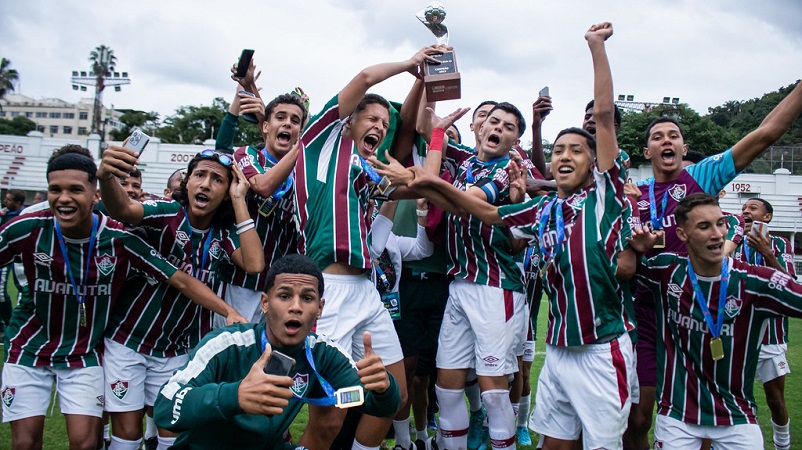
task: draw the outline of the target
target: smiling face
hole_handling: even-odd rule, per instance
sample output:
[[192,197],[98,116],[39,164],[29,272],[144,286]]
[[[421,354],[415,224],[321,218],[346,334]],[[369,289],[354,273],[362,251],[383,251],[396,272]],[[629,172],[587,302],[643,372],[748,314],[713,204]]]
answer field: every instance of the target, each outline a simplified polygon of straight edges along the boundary
[[141,178],[128,175],[130,176],[123,178],[119,178],[120,183],[123,188],[130,199],[137,201],[140,201],[142,195],[142,191]]
[[586,137],[575,133],[566,133],[559,137],[553,145],[550,170],[557,186],[558,194],[561,198],[572,195],[590,182],[594,165],[594,158]]
[[477,148],[477,152],[479,159],[485,161],[507,155],[513,147],[518,141],[519,134],[518,129],[518,123],[516,115],[497,108],[483,121],[480,133]]
[[203,159],[197,163],[192,171],[187,177],[186,185],[188,200],[187,204],[190,217],[205,217],[213,215],[222,202],[228,198],[228,191],[231,181],[230,169],[215,160]]
[[644,149],[644,157],[651,162],[656,181],[672,181],[678,177],[682,169],[682,159],[687,150],[683,137],[679,128],[676,124],[669,122],[661,122],[653,126],[649,132],[648,141],[648,145]]
[[301,132],[303,112],[299,106],[291,103],[279,103],[273,110],[271,116],[262,124],[262,132],[267,148],[273,155],[279,159],[288,152],[298,140]]
[[754,221],[758,221],[767,223],[771,221],[772,217],[772,214],[768,212],[763,202],[756,200],[748,200],[742,207],[742,215],[745,223],[744,230],[747,235],[751,230],[752,224]]
[[96,202],[97,189],[95,183],[90,183],[86,171],[70,169],[52,171],[48,176],[48,199],[51,210],[62,230],[64,236],[72,238],[84,238],[90,235],[93,221],[92,216],[93,207]]
[[687,218],[683,224],[677,226],[676,231],[678,237],[685,243],[689,255],[694,265],[694,269],[701,275],[712,276],[716,275],[716,268],[719,268],[724,256],[723,248],[727,232],[727,222],[723,215],[719,206],[715,205],[701,205],[695,207],[687,213]]
[[362,110],[351,115],[344,128],[344,135],[353,140],[358,152],[363,158],[367,159],[375,155],[376,151],[385,137],[389,127],[389,122],[390,118],[388,109],[379,103],[370,103]]
[[267,326],[268,339],[274,347],[294,347],[302,344],[311,331],[316,319],[320,316],[324,302],[318,291],[319,280],[314,276],[302,273],[282,273],[276,275],[274,283],[267,293],[262,294],[262,310],[265,314]]

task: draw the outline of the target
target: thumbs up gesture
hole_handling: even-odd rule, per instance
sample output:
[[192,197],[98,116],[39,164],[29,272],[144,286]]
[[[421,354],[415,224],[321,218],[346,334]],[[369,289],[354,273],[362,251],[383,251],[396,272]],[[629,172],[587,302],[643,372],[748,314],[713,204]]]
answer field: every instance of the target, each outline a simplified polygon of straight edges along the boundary
[[389,376],[381,359],[373,350],[371,337],[369,332],[365,332],[363,335],[364,355],[362,359],[357,362],[358,374],[360,381],[368,391],[374,391],[379,394],[383,393],[389,388],[390,384]]
[[245,413],[264,415],[279,415],[288,404],[288,399],[292,397],[292,393],[289,388],[293,382],[289,376],[281,376],[264,374],[264,368],[272,352],[272,348],[268,343],[264,352],[251,368],[249,372],[241,382],[238,388],[238,397],[239,405]]

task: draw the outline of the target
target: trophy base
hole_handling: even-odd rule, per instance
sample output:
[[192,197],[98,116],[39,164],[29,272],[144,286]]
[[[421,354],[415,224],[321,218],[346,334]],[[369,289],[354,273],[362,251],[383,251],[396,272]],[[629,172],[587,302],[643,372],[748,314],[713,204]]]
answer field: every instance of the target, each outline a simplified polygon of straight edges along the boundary
[[461,82],[458,70],[454,51],[447,51],[433,57],[438,60],[439,64],[425,63],[424,80],[427,98],[427,101],[433,102],[447,100],[457,99],[461,98]]

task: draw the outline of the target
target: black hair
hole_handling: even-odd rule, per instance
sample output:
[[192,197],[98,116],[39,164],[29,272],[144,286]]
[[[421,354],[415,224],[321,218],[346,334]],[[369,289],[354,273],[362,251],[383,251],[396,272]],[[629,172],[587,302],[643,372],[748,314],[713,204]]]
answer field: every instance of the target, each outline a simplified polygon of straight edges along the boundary
[[[614,105],[614,125],[619,126],[620,126],[622,119],[622,114],[620,108],[616,105]],[[587,113],[587,110],[593,108],[595,104],[595,100],[593,99],[588,102],[588,103],[585,108],[585,113]]]
[[473,114],[472,115],[472,123],[475,119],[475,117],[477,113],[483,106],[488,105],[493,105],[494,107],[499,104],[498,102],[491,100],[485,100],[480,103],[474,110]]
[[[215,157],[204,157],[199,153],[188,163],[187,174],[183,178],[179,187],[172,194],[172,200],[178,202],[185,207],[188,205],[188,200],[187,181],[199,162],[205,160],[219,162]],[[219,228],[228,228],[233,224],[235,219],[233,206],[230,200],[224,200],[218,207],[212,219],[212,225]],[[226,169],[229,179],[229,187],[234,177],[231,166],[227,166],[220,164]],[[236,163],[232,159],[232,164]]]
[[661,123],[671,123],[677,126],[679,130],[681,136],[684,136],[681,125],[676,119],[667,116],[663,116],[653,120],[647,127],[644,137],[645,146],[648,147],[650,134],[653,127]]
[[52,153],[48,160],[48,164],[60,156],[67,154],[78,154],[83,155],[91,159],[93,158],[91,152],[86,148],[76,144],[68,144],[59,148]]
[[321,299],[324,291],[324,281],[322,272],[316,262],[305,255],[297,254],[288,254],[272,264],[266,276],[264,290],[266,294],[275,284],[275,279],[278,275],[286,273],[295,274],[304,274],[314,276],[318,281],[318,292]]
[[129,176],[140,179],[141,180],[142,179],[142,175],[141,170],[140,172],[138,168],[134,168],[130,173],[129,171]]
[[697,164],[702,161],[705,157],[706,156],[702,153],[698,151],[693,150],[689,150],[686,154],[682,159],[685,161],[689,161],[693,163],[693,164]]
[[762,203],[767,213],[773,215],[773,206],[766,200],[762,198],[758,197],[752,197],[754,198],[750,198],[746,201],[753,200],[758,201]]
[[297,106],[301,109],[302,114],[301,119],[301,125],[305,124],[308,116],[308,112],[304,103],[298,95],[287,93],[285,94],[280,94],[269,102],[265,107],[265,120],[268,121],[274,110],[279,104],[289,104]]
[[54,171],[65,170],[77,170],[86,172],[88,176],[88,181],[92,184],[96,183],[96,177],[97,167],[93,159],[81,151],[66,151],[65,147],[70,147],[70,150],[81,149],[89,151],[79,146],[71,144],[60,149],[53,153],[55,154],[50,158],[47,165],[46,174],[49,179],[49,174]]
[[[454,128],[457,134],[457,139],[458,137],[457,143],[462,143],[462,139],[461,134],[458,128],[455,124],[452,124],[450,128],[449,126],[449,130],[452,126]],[[446,132],[448,131],[447,129]]]
[[719,198],[710,194],[697,192],[688,195],[679,201],[674,213],[676,221],[678,226],[683,226],[685,223],[690,212],[697,207],[701,206],[712,205],[719,206]]
[[183,179],[183,173],[185,169],[178,169],[172,173],[168,178],[167,183],[167,187],[169,190],[170,186],[171,180],[178,175],[180,179]]
[[594,136],[587,131],[581,128],[575,127],[570,127],[560,131],[555,139],[555,142],[564,135],[569,134],[576,134],[586,138],[587,144],[591,151],[594,159],[596,155],[596,141]]
[[366,108],[369,104],[378,104],[386,108],[389,112],[391,109],[390,103],[383,97],[379,95],[371,93],[367,93],[363,98],[356,107],[352,115],[356,115]]
[[520,138],[526,130],[526,125],[524,117],[520,110],[516,107],[510,103],[506,102],[502,102],[495,105],[488,113],[488,118],[495,110],[501,110],[508,113],[515,115],[518,129],[518,137]]
[[15,203],[23,204],[25,202],[26,196],[25,192],[23,190],[15,189],[9,189],[6,194],[11,194],[13,198]]

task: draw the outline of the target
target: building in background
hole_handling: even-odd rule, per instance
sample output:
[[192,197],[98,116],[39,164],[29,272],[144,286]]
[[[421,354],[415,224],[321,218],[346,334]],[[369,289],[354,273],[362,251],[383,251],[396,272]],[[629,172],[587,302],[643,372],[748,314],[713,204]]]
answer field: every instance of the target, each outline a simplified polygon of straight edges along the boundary
[[[58,139],[83,140],[91,133],[93,98],[83,98],[77,103],[71,103],[55,98],[34,99],[20,94],[8,94],[0,103],[1,108],[0,118],[11,119],[18,116],[24,116],[37,124],[37,131],[41,132],[44,137]],[[110,133],[112,129],[119,129],[123,127],[119,119],[122,113],[113,109],[102,108],[102,120],[104,124],[105,140],[110,141]]]

